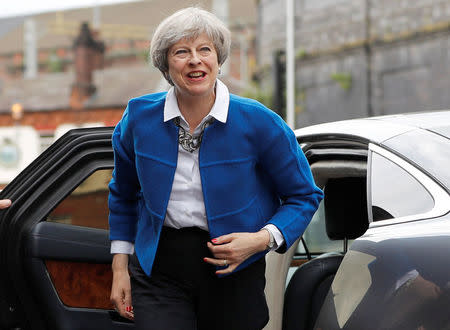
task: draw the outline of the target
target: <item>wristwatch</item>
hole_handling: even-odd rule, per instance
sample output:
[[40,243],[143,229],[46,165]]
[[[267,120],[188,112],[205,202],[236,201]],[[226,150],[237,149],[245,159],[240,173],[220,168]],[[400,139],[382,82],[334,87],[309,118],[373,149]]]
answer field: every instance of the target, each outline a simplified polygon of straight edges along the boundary
[[272,250],[274,248],[275,244],[275,242],[274,237],[272,233],[269,229],[265,228],[262,229],[266,230],[269,234],[269,241],[266,248],[268,250]]

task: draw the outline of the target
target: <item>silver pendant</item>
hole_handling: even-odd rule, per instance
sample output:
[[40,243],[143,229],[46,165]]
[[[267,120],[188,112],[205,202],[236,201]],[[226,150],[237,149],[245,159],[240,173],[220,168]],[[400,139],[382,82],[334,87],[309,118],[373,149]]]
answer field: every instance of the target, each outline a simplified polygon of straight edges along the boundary
[[178,117],[174,119],[174,121],[175,125],[179,127],[178,141],[182,148],[187,151],[192,153],[193,152],[199,148],[202,140],[203,135],[205,128],[209,126],[213,121],[214,119],[209,120],[204,122],[201,127],[201,130],[198,136],[194,136],[185,130],[180,124],[180,118]]

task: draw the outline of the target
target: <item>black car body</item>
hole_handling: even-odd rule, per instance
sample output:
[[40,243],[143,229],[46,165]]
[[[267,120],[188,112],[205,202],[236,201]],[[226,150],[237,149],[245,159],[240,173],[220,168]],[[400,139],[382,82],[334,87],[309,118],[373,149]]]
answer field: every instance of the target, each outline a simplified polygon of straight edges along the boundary
[[[450,111],[373,118],[324,124],[296,130],[297,137],[309,161],[317,183],[325,190],[325,197],[294,258],[304,263],[293,276],[286,291],[283,326],[281,320],[283,289],[276,290],[279,300],[270,298],[271,318],[281,322],[268,324],[270,329],[371,329],[447,329],[449,321],[445,308],[449,305],[450,275],[450,222],[447,215],[450,209],[450,171],[446,170],[450,162]],[[56,142],[4,189],[0,197],[13,199],[13,205],[0,213],[0,328],[47,329],[133,329],[133,324],[119,317],[108,301],[111,278],[107,215],[107,185],[113,165],[111,142],[112,128],[96,128],[71,131]],[[314,242],[314,231],[320,228],[331,242],[338,242],[339,250],[325,249]],[[268,287],[274,287],[273,282],[285,280],[284,269],[268,276]],[[291,259],[295,247],[283,257]],[[268,269],[274,266],[268,261]]]
[[[326,255],[302,266],[293,277],[286,294],[284,329],[449,329],[450,319],[447,309],[450,304],[450,217],[450,171],[450,111],[390,116],[330,123],[297,130],[297,136],[310,162],[317,183],[325,190],[324,206],[315,215],[316,220],[323,220],[329,239],[354,240],[348,251],[345,245],[340,255]],[[302,287],[314,285],[319,289],[310,293],[308,301],[319,300],[317,306],[299,308]],[[304,266],[320,262],[323,274],[316,272],[314,279],[305,275]],[[328,293],[324,298],[324,289],[319,285],[325,285]]]

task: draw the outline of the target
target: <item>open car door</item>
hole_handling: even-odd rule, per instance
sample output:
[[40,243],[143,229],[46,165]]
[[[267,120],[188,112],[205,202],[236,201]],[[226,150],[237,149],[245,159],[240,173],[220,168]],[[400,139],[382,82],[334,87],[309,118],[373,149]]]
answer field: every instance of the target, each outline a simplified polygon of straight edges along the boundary
[[109,182],[113,166],[113,154],[111,144],[112,128],[73,129],[52,145],[5,188],[0,197],[11,199],[13,203],[9,209],[0,211],[0,329],[18,328],[25,329],[132,329],[134,324],[122,318],[113,310],[109,297],[112,278],[111,265],[112,257],[109,252],[108,217],[107,199]]

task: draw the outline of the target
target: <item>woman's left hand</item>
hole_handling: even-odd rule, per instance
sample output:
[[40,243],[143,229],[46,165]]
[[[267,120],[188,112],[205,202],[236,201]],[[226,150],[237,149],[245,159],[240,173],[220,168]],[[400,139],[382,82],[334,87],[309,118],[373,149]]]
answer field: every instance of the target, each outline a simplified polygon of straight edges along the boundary
[[233,272],[241,263],[254,254],[258,252],[263,251],[266,249],[270,239],[270,236],[267,230],[261,230],[261,231],[254,233],[241,232],[224,235],[211,240],[212,242],[207,243],[208,247],[215,258],[209,258],[205,257],[204,261],[216,266],[229,266],[226,268],[216,271],[216,274],[225,274]]

